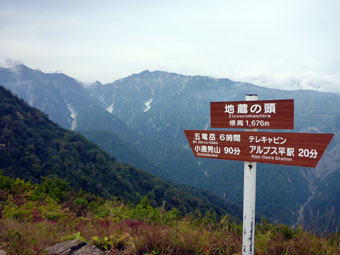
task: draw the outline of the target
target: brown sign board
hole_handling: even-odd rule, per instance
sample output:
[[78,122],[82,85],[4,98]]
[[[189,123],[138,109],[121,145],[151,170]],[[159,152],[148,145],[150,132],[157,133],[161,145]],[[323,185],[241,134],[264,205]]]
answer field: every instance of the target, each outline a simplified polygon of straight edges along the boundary
[[310,167],[315,167],[323,154],[334,135],[332,134],[309,133],[263,132],[233,131],[190,130],[184,130],[185,133],[195,157],[210,158],[254,162],[299,166]]
[[241,101],[219,102],[210,102],[211,128],[222,128],[255,129],[294,129],[294,99],[286,99],[284,100],[273,100],[251,101]]

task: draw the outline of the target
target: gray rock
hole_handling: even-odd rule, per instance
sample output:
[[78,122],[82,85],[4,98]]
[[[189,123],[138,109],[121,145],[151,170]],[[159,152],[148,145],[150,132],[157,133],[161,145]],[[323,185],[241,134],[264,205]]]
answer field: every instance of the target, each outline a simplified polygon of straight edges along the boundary
[[[87,244],[84,242],[78,239],[73,239],[75,240],[72,240],[57,244],[50,247],[46,249],[49,255],[104,255],[104,252],[92,245]],[[0,255],[2,255],[1,252]]]
[[92,245],[88,245],[88,244],[84,246],[77,250],[72,253],[72,255],[102,255],[105,253],[103,252],[96,247]]
[[72,255],[74,251],[75,251],[86,245],[86,243],[78,239],[73,239],[75,240],[70,240],[62,243],[56,244],[46,249],[49,255]]
[[6,255],[8,253],[4,251],[5,250],[0,250],[0,255]]

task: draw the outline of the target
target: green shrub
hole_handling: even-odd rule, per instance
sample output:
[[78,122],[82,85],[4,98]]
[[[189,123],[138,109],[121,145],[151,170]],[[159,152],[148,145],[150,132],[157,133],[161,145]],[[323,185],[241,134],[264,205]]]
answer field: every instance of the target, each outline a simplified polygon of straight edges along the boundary
[[39,191],[46,194],[58,202],[62,200],[66,195],[71,188],[68,182],[62,179],[61,179],[54,177],[55,178],[42,177],[43,181],[39,186]]
[[15,181],[14,179],[7,176],[4,176],[0,170],[0,190],[10,190]]
[[33,219],[32,210],[32,206],[30,205],[20,206],[15,203],[11,202],[7,202],[9,203],[5,204],[4,208],[2,211],[2,216],[5,220],[6,218],[11,219],[16,219],[20,221],[30,221]]
[[123,250],[129,249],[130,251],[135,248],[135,246],[133,238],[131,237],[129,233],[115,233],[115,234],[108,236],[101,237],[95,236],[92,239],[93,244],[97,246],[98,248],[106,250],[113,250],[115,249],[120,250],[125,249]]
[[79,231],[73,234],[63,236],[61,239],[62,242],[66,242],[65,241],[77,239],[82,241],[84,242],[86,241],[84,237],[83,237]]

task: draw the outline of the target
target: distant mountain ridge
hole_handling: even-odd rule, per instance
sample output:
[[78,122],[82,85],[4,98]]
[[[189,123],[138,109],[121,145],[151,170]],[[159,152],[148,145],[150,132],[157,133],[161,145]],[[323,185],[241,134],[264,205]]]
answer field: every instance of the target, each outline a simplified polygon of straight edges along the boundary
[[[228,79],[214,79],[209,77],[195,76],[185,76],[178,74],[157,71],[151,72],[146,71],[106,84],[96,83],[85,88],[80,85],[80,91],[87,91],[87,107],[93,99],[99,113],[92,111],[90,117],[97,115],[104,116],[93,121],[83,118],[83,124],[78,124],[77,130],[85,129],[100,130],[104,132],[112,132],[121,139],[129,144],[149,162],[154,165],[154,169],[145,169],[173,181],[205,188],[240,205],[242,204],[242,168],[239,162],[198,159],[193,157],[183,132],[184,129],[210,129],[209,105],[210,101],[221,101],[244,100],[244,95],[248,93],[257,93],[260,100],[271,99],[295,99],[295,132],[329,132],[335,134],[332,143],[316,169],[277,166],[265,164],[260,164],[258,173],[257,192],[257,210],[272,219],[290,224],[294,224],[298,218],[301,207],[309,200],[308,204],[304,206],[304,212],[311,210],[316,211],[320,209],[313,200],[316,196],[318,187],[322,187],[325,180],[336,176],[340,163],[339,155],[340,149],[339,129],[340,125],[340,95],[332,93],[324,93],[313,91],[295,91],[277,90],[260,87],[252,84],[232,81]],[[0,82],[22,97],[29,95],[29,90],[18,93],[17,84],[28,82],[22,77],[10,82],[6,81],[4,73],[9,72],[9,69],[0,69]],[[106,113],[121,121],[125,126],[125,131],[121,133],[119,128],[106,123]],[[331,196],[337,201],[337,194],[331,190],[327,190],[327,196]],[[104,142],[107,135],[96,135],[96,140]],[[335,212],[336,217],[340,217],[340,207]],[[131,131],[131,135],[123,135],[126,130]],[[102,148],[109,147],[103,143]],[[328,204],[326,200],[324,206]]]

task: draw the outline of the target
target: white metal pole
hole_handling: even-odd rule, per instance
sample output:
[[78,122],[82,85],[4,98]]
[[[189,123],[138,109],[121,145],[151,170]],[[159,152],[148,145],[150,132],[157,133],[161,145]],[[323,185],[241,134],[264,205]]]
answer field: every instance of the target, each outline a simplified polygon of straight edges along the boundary
[[[254,255],[255,243],[254,239],[255,235],[255,212],[256,190],[256,162],[244,162],[244,182],[243,205],[243,232],[242,251],[242,255]],[[258,96],[254,94],[248,94],[244,97],[246,101],[258,101]],[[246,131],[257,131],[257,129],[246,129]]]

